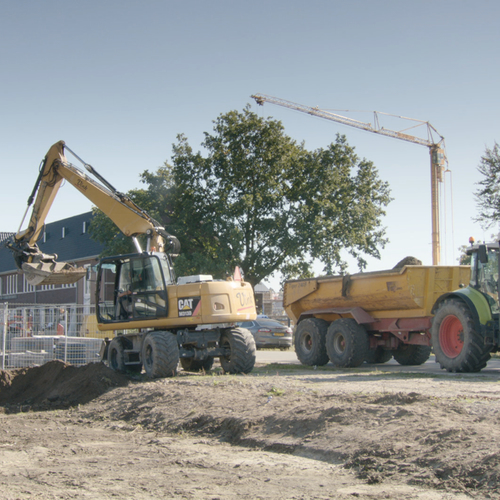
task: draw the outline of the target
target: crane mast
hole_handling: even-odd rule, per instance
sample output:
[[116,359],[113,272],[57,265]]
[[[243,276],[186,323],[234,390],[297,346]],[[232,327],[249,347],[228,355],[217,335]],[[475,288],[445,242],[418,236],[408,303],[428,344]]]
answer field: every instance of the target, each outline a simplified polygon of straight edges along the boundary
[[[444,139],[430,123],[399,116],[400,118],[417,122],[421,125],[426,125],[428,138],[426,139],[415,136],[399,131],[394,131],[380,126],[378,117],[379,113],[375,112],[374,125],[343,116],[315,107],[306,106],[279,98],[263,94],[255,94],[251,96],[260,106],[267,102],[322,118],[381,135],[398,139],[428,147],[430,155],[431,179],[431,201],[432,223],[432,265],[440,265],[440,238],[439,205],[439,184],[442,180],[443,167],[446,160],[444,152]],[[434,135],[438,136],[437,140]]]

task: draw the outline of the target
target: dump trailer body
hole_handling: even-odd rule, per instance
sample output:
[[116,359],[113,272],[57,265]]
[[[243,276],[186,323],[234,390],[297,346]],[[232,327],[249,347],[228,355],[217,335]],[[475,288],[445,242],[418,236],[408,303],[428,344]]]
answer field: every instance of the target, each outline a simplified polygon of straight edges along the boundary
[[[371,272],[340,276],[330,276],[286,281],[284,288],[284,305],[287,315],[297,324],[302,317],[313,316],[331,321],[341,316],[349,316],[348,310],[361,309],[373,319],[396,318],[415,318],[430,317],[432,308],[438,298],[444,294],[468,285],[470,276],[470,266],[407,266],[395,270]],[[338,310],[345,310],[339,314]]]
[[468,285],[470,277],[470,266],[405,266],[394,270],[286,281],[284,289],[284,305],[286,313],[295,323],[295,349],[298,359],[305,365],[323,365],[330,361],[337,367],[356,367],[365,361],[371,363],[383,363],[394,357],[401,365],[421,364],[429,358],[431,351],[431,334],[433,307],[443,296]]

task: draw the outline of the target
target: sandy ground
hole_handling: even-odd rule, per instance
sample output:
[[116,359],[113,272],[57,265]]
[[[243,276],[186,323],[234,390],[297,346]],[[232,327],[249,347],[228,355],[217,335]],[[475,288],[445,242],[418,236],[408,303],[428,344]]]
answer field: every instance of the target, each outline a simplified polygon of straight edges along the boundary
[[149,381],[142,376],[128,377],[116,374],[100,363],[78,368],[53,361],[41,367],[0,373],[0,497],[6,499],[154,499],[158,498],[213,499],[410,499],[427,500],[500,498],[500,382],[497,374],[436,374],[381,372],[374,366],[337,371],[330,367],[310,371],[301,366],[265,365],[246,376],[231,376],[214,373],[202,376],[184,373],[175,378]]

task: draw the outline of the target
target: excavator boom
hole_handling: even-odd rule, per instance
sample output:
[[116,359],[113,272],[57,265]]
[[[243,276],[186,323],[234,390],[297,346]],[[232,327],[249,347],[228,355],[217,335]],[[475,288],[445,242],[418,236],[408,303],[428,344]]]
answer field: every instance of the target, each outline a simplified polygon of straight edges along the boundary
[[[148,251],[168,252],[176,255],[180,248],[179,242],[127,196],[117,191],[87,163],[82,162],[87,170],[102,182],[98,182],[81,170],[68,162],[65,155],[65,141],[59,141],[50,148],[43,161],[37,181],[28,202],[28,208],[33,203],[33,207],[27,229],[18,232],[7,245],[13,251],[17,266],[24,272],[29,283],[33,285],[48,284],[61,284],[72,283],[82,278],[86,271],[80,268],[76,268],[67,263],[56,263],[57,255],[47,255],[40,251],[36,243],[39,239],[47,216],[63,180],[67,181],[109,217],[126,236],[133,237],[139,252],[141,251],[136,236],[144,234],[148,237]],[[66,147],[80,161],[82,160]]]

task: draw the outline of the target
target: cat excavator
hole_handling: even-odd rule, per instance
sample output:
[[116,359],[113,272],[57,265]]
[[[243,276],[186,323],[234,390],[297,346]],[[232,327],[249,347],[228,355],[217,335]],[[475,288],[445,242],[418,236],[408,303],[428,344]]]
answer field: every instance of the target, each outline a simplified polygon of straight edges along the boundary
[[[101,356],[112,369],[121,372],[145,372],[150,378],[169,377],[177,374],[179,362],[186,371],[210,371],[215,358],[219,358],[223,370],[228,373],[249,373],[255,365],[256,349],[254,339],[248,330],[234,327],[236,323],[257,318],[252,286],[241,279],[241,274],[238,269],[233,279],[223,281],[215,280],[209,275],[188,276],[176,278],[171,260],[180,252],[180,242],[126,195],[119,192],[90,165],[82,160],[62,140],[50,148],[43,161],[22,222],[21,227],[29,209],[33,205],[27,229],[19,230],[7,244],[13,253],[16,264],[31,285],[64,284],[73,283],[85,276],[88,270],[57,261],[57,255],[43,254],[37,245],[43,230],[46,218],[63,180],[78,190],[115,223],[125,236],[132,237],[137,253],[102,258],[97,267],[96,298],[96,314],[99,331],[110,331],[110,338],[104,340]],[[71,153],[93,177],[66,160],[65,151]],[[144,236],[146,240],[145,250],[138,239]]]

